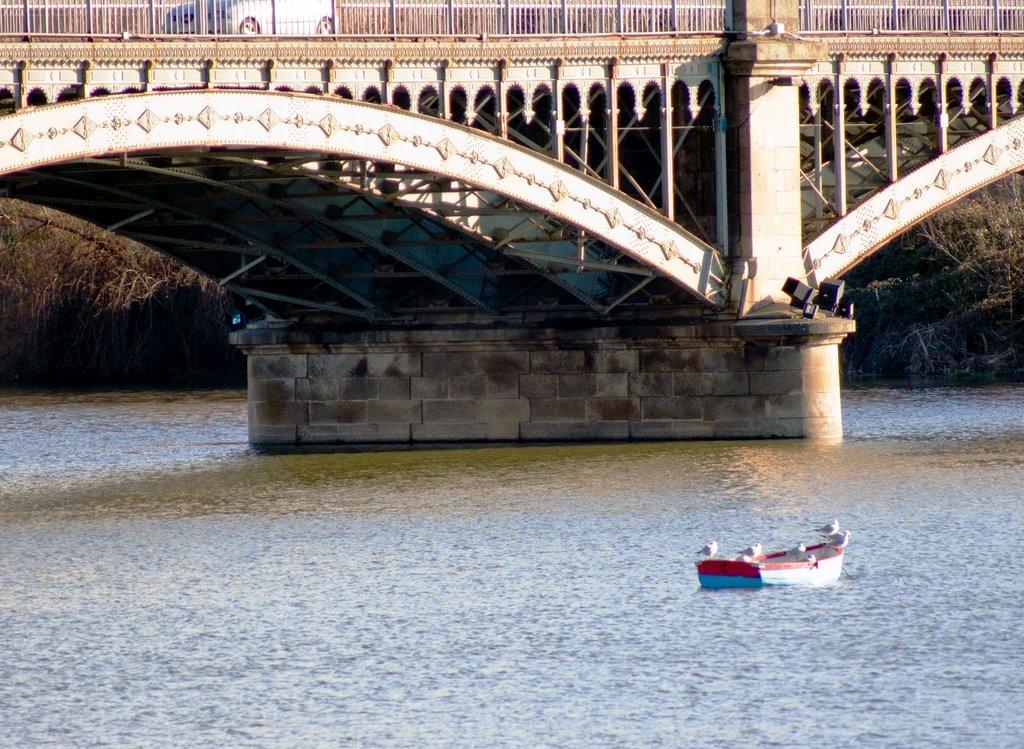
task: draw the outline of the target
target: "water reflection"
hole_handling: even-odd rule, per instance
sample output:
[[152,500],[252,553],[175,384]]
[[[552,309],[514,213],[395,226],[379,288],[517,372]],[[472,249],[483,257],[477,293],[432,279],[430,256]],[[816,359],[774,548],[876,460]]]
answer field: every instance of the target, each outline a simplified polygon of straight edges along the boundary
[[220,460],[238,457],[246,452],[245,396],[243,391],[47,391],[10,389],[0,391],[0,497],[36,497],[82,490],[125,479],[136,479],[155,472],[208,465]]
[[290,455],[255,455],[245,447],[245,394],[236,391],[197,393],[92,393],[71,395],[22,393],[0,408],[0,445],[3,507],[53,517],[134,512],[164,516],[218,514],[357,513],[463,514],[528,511],[559,504],[581,504],[595,512],[649,511],[707,500],[707,489],[739,512],[756,512],[767,496],[775,506],[805,507],[809,498],[834,495],[835,487],[855,483],[881,493],[898,481],[906,463],[928,467],[927,484],[953,480],[959,470],[1021,466],[1024,434],[1024,388],[1012,385],[990,388],[847,388],[844,404],[847,436],[842,443],[767,441],[619,444]]
[[[664,443],[311,455],[255,455],[246,448],[244,395],[6,399],[0,402],[0,561],[1,701],[5,745],[533,747],[745,745],[782,748],[823,733],[837,746],[1014,746],[1024,728],[1018,667],[1024,612],[1017,578],[998,563],[1024,532],[1020,510],[1024,404],[1019,386],[954,390],[849,389],[844,404],[847,436],[840,444],[788,441]],[[822,590],[707,592],[696,586],[692,553],[713,536],[730,552],[754,541],[791,546],[834,515],[855,532],[843,582]],[[950,575],[949,549],[966,560]]]

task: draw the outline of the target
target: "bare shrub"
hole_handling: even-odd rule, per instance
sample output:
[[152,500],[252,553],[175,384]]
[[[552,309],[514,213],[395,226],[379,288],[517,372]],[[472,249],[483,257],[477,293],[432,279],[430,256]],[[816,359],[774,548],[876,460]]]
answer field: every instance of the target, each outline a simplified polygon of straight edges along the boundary
[[844,371],[848,374],[946,375],[953,374],[1018,375],[1024,367],[1024,326],[1020,325],[1024,306],[1024,184],[1019,176],[1014,176],[931,217],[853,271],[847,279],[854,292],[859,331],[844,347]]
[[0,202],[0,379],[34,382],[73,382],[145,379],[187,379],[217,370],[238,370],[239,356],[228,348],[224,293],[216,284],[173,259],[68,216],[39,207],[9,200]]

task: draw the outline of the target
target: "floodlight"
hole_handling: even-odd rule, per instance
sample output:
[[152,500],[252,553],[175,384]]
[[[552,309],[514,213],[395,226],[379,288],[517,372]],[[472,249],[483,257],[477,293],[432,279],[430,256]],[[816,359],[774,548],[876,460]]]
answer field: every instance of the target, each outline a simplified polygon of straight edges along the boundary
[[845,288],[845,282],[837,279],[827,278],[821,283],[817,293],[813,300],[815,304],[821,308],[830,312],[835,312],[843,297]]
[[790,305],[797,308],[803,308],[810,302],[814,293],[814,289],[797,279],[789,276],[782,287],[783,292],[789,295],[791,300]]

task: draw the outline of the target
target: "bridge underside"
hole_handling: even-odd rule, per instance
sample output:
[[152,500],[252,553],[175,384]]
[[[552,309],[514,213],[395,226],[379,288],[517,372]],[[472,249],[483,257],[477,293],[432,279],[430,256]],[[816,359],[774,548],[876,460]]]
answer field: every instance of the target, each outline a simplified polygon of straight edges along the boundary
[[828,277],[840,277],[856,264],[891,242],[913,225],[978,190],[1024,168],[1024,118],[1016,117],[971,138],[962,140],[954,147],[915,167],[895,181],[869,194],[851,211],[837,220],[805,246],[804,251],[809,280],[814,284]]
[[[837,277],[923,219],[967,195],[1023,168],[1020,115],[1024,92],[1019,46],[1000,46],[996,39],[972,38],[973,53],[953,48],[938,54],[911,53],[908,40],[890,39],[891,46],[906,49],[890,55],[851,55],[820,62],[802,78],[800,123],[801,151],[800,158],[805,270],[808,282],[813,285],[828,276]],[[982,51],[999,48],[999,54],[986,54]]]
[[395,325],[597,318],[650,319],[699,315],[701,309],[725,305],[723,263],[716,251],[673,223],[591,177],[535,153],[465,127],[376,105],[289,94],[235,91],[146,94],[65,104],[5,117],[0,167],[9,196],[67,211],[175,257],[218,280],[250,315],[298,321],[332,316],[343,324]]
[[377,325],[485,320],[525,321],[615,315],[655,317],[694,307],[695,297],[672,280],[577,227],[512,200],[454,180],[390,164],[311,153],[277,153],[233,148],[91,159],[74,164],[40,168],[8,180],[9,195],[69,212],[168,254],[213,277],[233,293],[251,317],[267,315],[292,320],[337,315],[351,322],[363,320]]

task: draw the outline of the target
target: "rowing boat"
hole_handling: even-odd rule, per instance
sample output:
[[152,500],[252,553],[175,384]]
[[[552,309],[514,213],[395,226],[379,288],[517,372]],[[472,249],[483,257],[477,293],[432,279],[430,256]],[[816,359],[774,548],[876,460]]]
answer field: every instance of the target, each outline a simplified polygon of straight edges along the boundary
[[845,550],[823,543],[801,550],[781,551],[738,559],[706,559],[697,563],[698,580],[703,588],[726,588],[733,587],[756,588],[770,586],[808,586],[829,584],[838,581],[842,572]]

